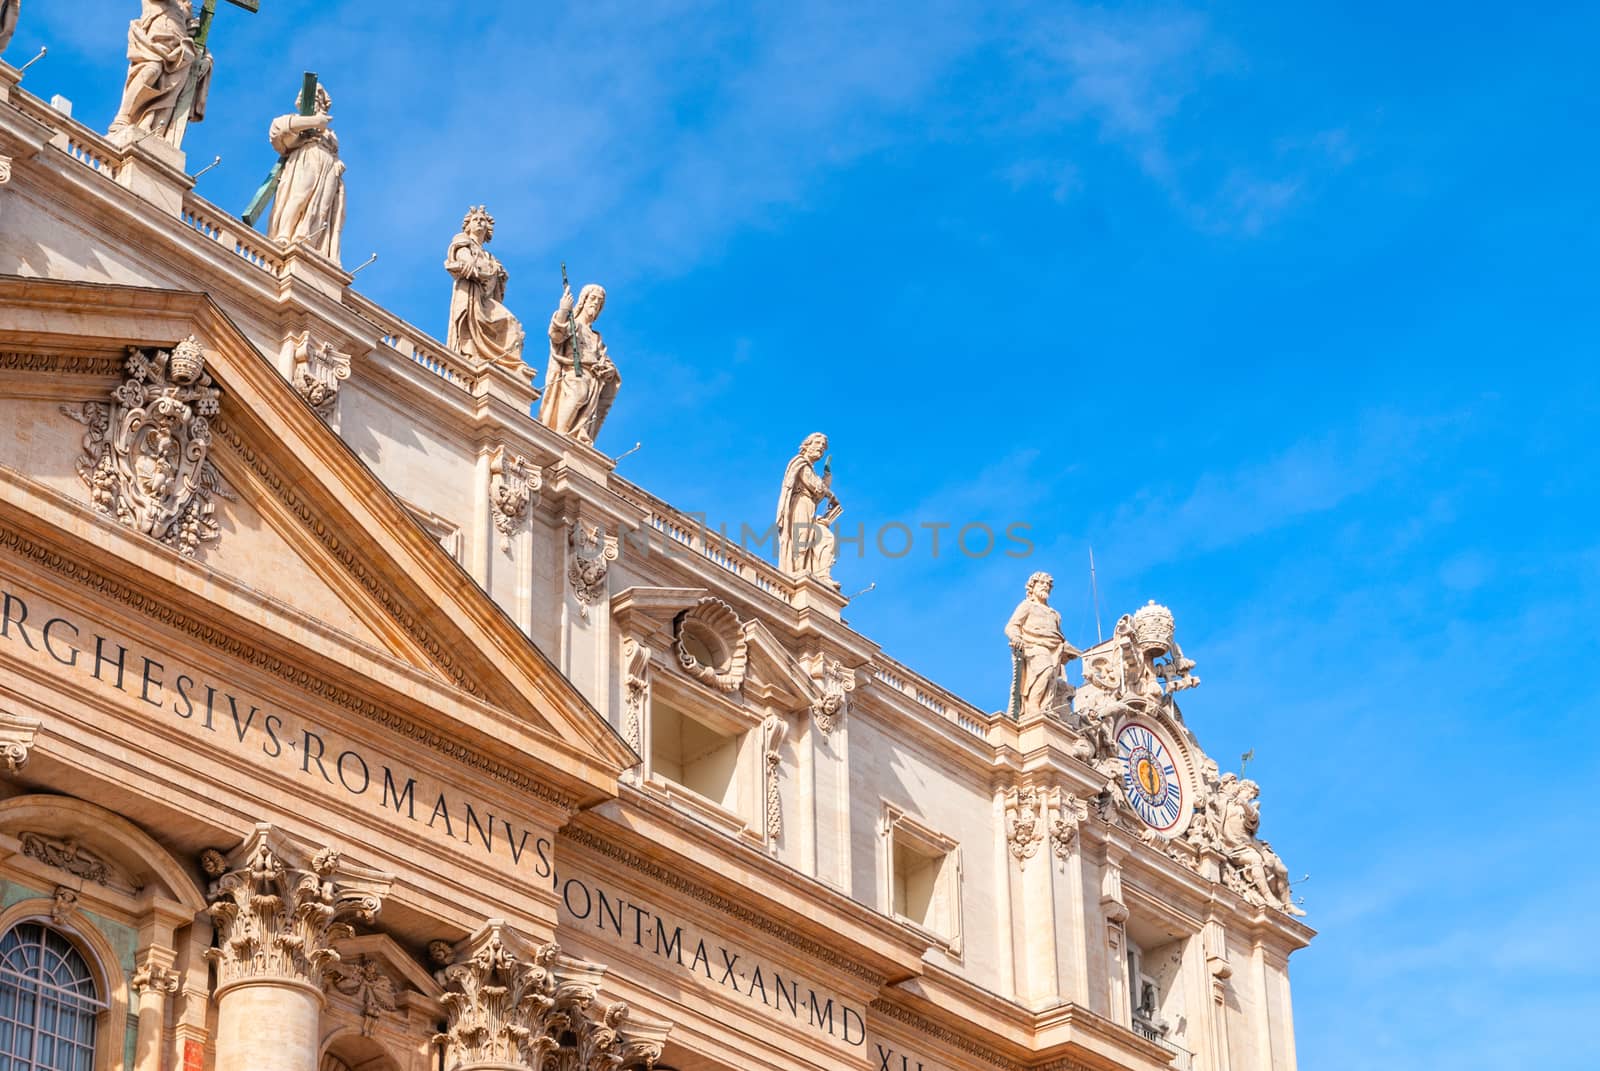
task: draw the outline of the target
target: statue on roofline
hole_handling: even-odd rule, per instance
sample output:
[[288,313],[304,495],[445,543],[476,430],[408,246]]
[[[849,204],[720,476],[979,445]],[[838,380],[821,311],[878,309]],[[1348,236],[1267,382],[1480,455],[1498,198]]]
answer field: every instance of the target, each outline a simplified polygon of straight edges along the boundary
[[1025,598],[1016,608],[1004,629],[1013,653],[1013,681],[1009,713],[1014,719],[1048,713],[1065,718],[1074,691],[1061,674],[1064,666],[1081,654],[1064,638],[1058,612],[1048,605],[1054,579],[1048,573],[1036,572],[1027,581]]
[[807,437],[787,466],[780,492],[776,522],[778,533],[778,563],[783,572],[791,576],[813,576],[837,589],[840,585],[832,578],[831,569],[836,559],[837,549],[833,526],[844,509],[831,485],[831,464],[825,461],[820,476],[815,470],[816,463],[824,458],[828,448],[827,436],[819,432]]
[[557,310],[552,315],[549,326],[550,353],[539,418],[543,424],[579,442],[592,445],[620,387],[620,373],[610,359],[606,344],[594,325],[605,305],[607,293],[599,284],[584,285],[575,301],[563,267],[563,294]]
[[471,360],[493,364],[516,374],[528,374],[522,356],[525,333],[520,322],[504,304],[508,274],[499,260],[486,249],[494,234],[494,220],[484,206],[475,206],[465,216],[461,231],[450,243],[444,267],[454,278],[447,345],[451,350]]
[[331,128],[331,98],[323,86],[317,82],[311,107],[274,119],[268,133],[273,146],[282,156],[282,166],[267,230],[268,236],[282,243],[304,242],[334,262],[339,262],[346,201],[343,177],[347,166],[339,159],[339,140]]
[[187,121],[203,121],[213,63],[194,38],[198,28],[189,0],[142,0],[141,15],[129,24],[127,57],[129,66],[120,108],[110,127],[110,137],[121,142],[139,141],[142,135],[156,135],[178,147]]
[[19,17],[21,0],[0,0],[0,54],[4,53],[15,32]]

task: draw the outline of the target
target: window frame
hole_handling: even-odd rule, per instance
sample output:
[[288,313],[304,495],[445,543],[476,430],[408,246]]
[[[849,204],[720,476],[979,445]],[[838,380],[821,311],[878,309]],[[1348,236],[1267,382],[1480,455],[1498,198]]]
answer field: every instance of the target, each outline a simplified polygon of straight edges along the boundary
[[58,1040],[69,1040],[54,1031],[45,1031],[40,1021],[39,1011],[46,996],[51,996],[59,1006],[87,1013],[90,1035],[87,1046],[70,1039],[68,1043],[89,1050],[89,1067],[98,1069],[106,1064],[104,1054],[112,1002],[106,974],[93,948],[73,929],[48,918],[29,916],[14,920],[0,930],[0,943],[23,927],[38,927],[41,942],[34,946],[46,950],[48,936],[55,935],[81,961],[85,979],[94,992],[91,998],[67,989],[41,976],[32,976],[0,967],[0,984],[8,983],[17,991],[18,1001],[32,997],[34,1012],[33,1021],[27,1024],[14,1017],[5,1020],[14,1028],[21,1027],[31,1030],[32,1050],[26,1057],[16,1053],[5,1053],[7,1057],[25,1060],[29,1069],[45,1067],[39,1062],[38,1053],[41,1034],[46,1033]]

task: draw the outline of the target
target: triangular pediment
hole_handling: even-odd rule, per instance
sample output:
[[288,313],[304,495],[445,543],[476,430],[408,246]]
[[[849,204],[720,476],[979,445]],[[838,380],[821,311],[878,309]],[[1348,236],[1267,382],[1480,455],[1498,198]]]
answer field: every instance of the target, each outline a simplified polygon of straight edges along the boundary
[[[452,694],[463,703],[508,711],[550,746],[560,767],[592,785],[605,785],[633,759],[627,748],[570,683],[289,385],[280,372],[206,296],[179,292],[0,277],[0,397],[11,433],[0,437],[0,512],[27,519],[34,535],[112,558],[134,581],[177,586],[187,601],[210,600],[206,609],[353,665],[382,668],[392,689]],[[198,339],[214,396],[205,461],[213,470],[179,468],[179,478],[215,482],[198,538],[186,540],[168,525],[163,542],[142,530],[139,519],[97,508],[94,488],[97,417],[117,410],[113,392],[129,380],[128,347],[168,351],[190,335]]]

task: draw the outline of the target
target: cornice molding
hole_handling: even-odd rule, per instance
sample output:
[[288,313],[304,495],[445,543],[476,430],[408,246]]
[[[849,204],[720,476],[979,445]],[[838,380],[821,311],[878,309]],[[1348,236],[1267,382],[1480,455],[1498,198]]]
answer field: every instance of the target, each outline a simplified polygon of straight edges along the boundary
[[297,663],[289,662],[128,586],[92,568],[37,543],[24,534],[0,524],[0,545],[107,599],[115,600],[163,625],[185,633],[217,651],[272,674],[327,703],[344,708],[515,789],[537,797],[569,813],[578,809],[578,799],[510,768],[465,745],[358,696],[313,674]]

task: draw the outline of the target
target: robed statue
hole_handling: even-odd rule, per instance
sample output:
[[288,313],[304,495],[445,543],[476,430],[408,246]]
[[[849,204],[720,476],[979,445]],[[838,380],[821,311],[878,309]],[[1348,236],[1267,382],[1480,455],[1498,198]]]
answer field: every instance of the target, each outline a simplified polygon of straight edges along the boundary
[[323,86],[317,83],[311,114],[294,113],[274,119],[268,133],[273,147],[281,154],[283,162],[267,233],[282,243],[304,242],[336,263],[340,256],[341,236],[345,218],[344,162],[340,161],[338,140],[331,128],[331,98]]
[[[129,67],[121,104],[109,131],[114,140],[134,140],[144,133],[157,135],[177,146],[186,122],[203,120],[212,66],[209,54],[203,55],[193,36],[197,28],[189,0],[142,0],[141,16],[130,23],[127,52]],[[193,78],[193,94],[185,92]]]
[[549,324],[550,353],[539,419],[543,424],[581,443],[593,444],[620,385],[620,374],[610,358],[605,343],[594,325],[606,302],[606,291],[598,284],[585,285],[575,301],[564,277],[562,299]]
[[829,439],[822,433],[814,433],[806,438],[786,468],[778,502],[777,517],[779,564],[783,571],[792,576],[812,575],[838,588],[830,573],[837,553],[833,525],[842,512],[842,506],[831,486],[831,468],[825,464],[821,475],[814,468],[827,452]]
[[1027,580],[1025,597],[1012,614],[1004,630],[1013,652],[1013,683],[1010,712],[1013,717],[1021,718],[1049,713],[1064,717],[1073,689],[1061,675],[1066,663],[1078,657],[1080,653],[1067,642],[1062,632],[1059,613],[1048,604],[1054,581],[1048,573],[1036,572]]
[[504,304],[508,274],[502,263],[486,248],[494,233],[494,219],[482,205],[470,209],[463,222],[463,229],[450,243],[444,267],[455,279],[452,297],[447,344],[449,348],[465,357],[497,365],[514,373],[526,373],[522,355],[525,334],[521,323]]
[[0,54],[4,53],[15,32],[19,17],[21,0],[0,0]]

